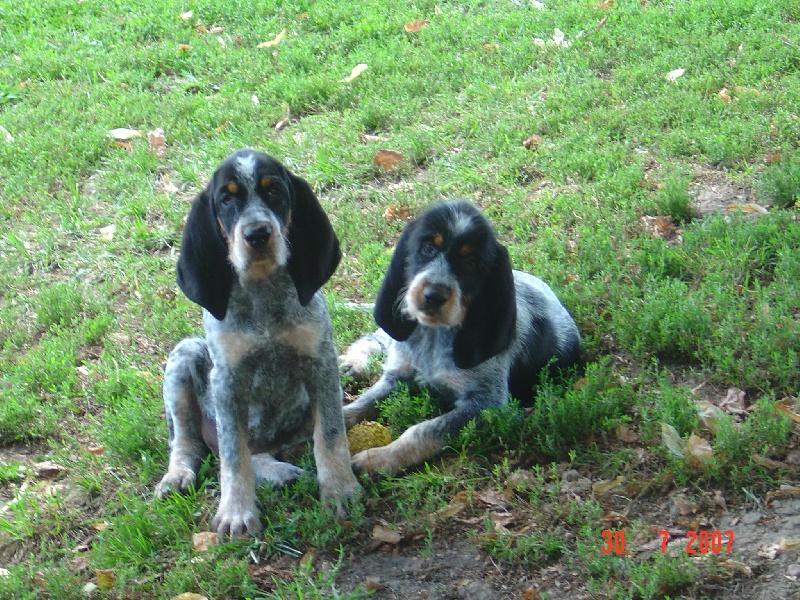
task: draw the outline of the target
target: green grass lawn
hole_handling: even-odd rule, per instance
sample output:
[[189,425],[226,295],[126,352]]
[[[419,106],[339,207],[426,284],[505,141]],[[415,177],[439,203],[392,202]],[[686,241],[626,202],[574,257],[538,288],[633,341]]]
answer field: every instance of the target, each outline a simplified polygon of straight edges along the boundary
[[[68,0],[16,3],[4,0],[0,5],[0,447],[0,598],[86,598],[86,584],[108,598],[172,597],[187,591],[211,598],[361,598],[369,594],[364,585],[337,591],[337,580],[380,522],[409,532],[401,551],[431,555],[437,544],[463,537],[494,561],[513,598],[536,586],[541,571],[555,564],[581,574],[583,590],[598,598],[648,598],[699,593],[721,567],[678,557],[597,554],[611,513],[627,515],[615,525],[633,538],[654,524],[653,500],[678,490],[696,499],[720,490],[729,506],[742,505],[798,479],[791,455],[800,438],[787,413],[799,413],[800,292],[800,3],[775,0],[586,2],[511,0],[400,3],[311,0],[283,3]],[[545,382],[534,407],[510,406],[469,427],[442,458],[405,476],[366,484],[364,498],[348,523],[340,524],[319,507],[312,477],[281,491],[261,490],[266,536],[195,552],[191,536],[207,530],[219,488],[212,460],[195,494],[159,503],[151,495],[166,466],[166,431],[160,394],[162,364],[181,337],[201,333],[200,310],[181,294],[174,281],[182,224],[192,199],[224,156],[241,147],[265,149],[311,183],[335,225],[345,256],[326,290],[339,349],[373,327],[371,315],[348,304],[373,301],[404,221],[440,198],[468,198],[485,209],[517,268],[545,278],[572,312],[585,338],[587,371],[563,382]],[[383,418],[396,432],[436,407],[403,389],[384,406]],[[596,482],[625,476],[612,498],[590,492],[559,494],[566,471]],[[490,506],[473,500],[487,489],[502,494],[517,524],[495,527]],[[723,406],[712,424],[704,401],[720,406],[729,387],[744,391],[746,412]],[[380,149],[400,152],[403,160],[390,172],[372,160]],[[679,456],[663,443],[670,426],[689,449]],[[712,192],[722,197],[721,211],[701,211],[697,200]],[[45,459],[62,465],[57,476],[39,473],[31,464]],[[454,502],[463,502],[471,518],[450,522]],[[164,130],[163,153],[150,146],[148,132]],[[109,132],[122,127],[141,134],[121,141]],[[323,568],[299,562],[313,547]],[[417,32],[403,27],[416,19],[428,20]],[[692,452],[701,438],[712,453]],[[313,472],[308,452],[298,460]]]

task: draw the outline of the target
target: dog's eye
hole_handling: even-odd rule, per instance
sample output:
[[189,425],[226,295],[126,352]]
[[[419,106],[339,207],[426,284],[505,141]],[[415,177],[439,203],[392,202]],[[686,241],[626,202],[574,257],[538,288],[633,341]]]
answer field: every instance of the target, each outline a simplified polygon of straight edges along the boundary
[[436,251],[436,247],[432,241],[426,240],[422,245],[421,250],[423,254],[428,255],[433,255]]
[[221,197],[221,204],[225,206],[226,206],[230,205],[233,200],[232,196],[226,194]]

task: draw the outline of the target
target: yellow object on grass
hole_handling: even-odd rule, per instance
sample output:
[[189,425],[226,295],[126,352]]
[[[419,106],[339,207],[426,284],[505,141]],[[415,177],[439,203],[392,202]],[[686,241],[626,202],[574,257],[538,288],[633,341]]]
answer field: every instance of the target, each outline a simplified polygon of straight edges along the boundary
[[387,445],[392,441],[391,433],[386,427],[376,422],[366,421],[355,424],[348,432],[347,435],[351,454],[356,454],[364,450]]

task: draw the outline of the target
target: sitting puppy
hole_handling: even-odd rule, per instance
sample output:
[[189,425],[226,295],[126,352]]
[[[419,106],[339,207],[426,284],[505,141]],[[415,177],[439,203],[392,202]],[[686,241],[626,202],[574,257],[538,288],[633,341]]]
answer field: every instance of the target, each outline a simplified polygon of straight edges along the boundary
[[[564,368],[578,362],[581,342],[576,324],[548,286],[540,279],[512,269],[506,249],[499,244],[488,221],[472,204],[462,201],[439,204],[408,225],[402,233],[376,301],[374,314],[377,323],[391,338],[381,378],[358,399],[343,409],[348,426],[377,415],[376,403],[389,395],[399,381],[417,381],[439,394],[451,409],[443,415],[413,426],[389,445],[360,452],[352,459],[356,471],[393,473],[431,458],[444,447],[448,436],[457,433],[467,422],[479,416],[485,408],[505,405],[509,391],[520,400],[530,399],[541,370],[547,367]],[[361,353],[380,347],[384,338],[380,331],[357,341],[340,360],[352,373],[367,363]]]
[[219,165],[206,189],[195,198],[186,223],[178,265],[177,282],[187,297],[204,308],[205,339],[192,338],[181,341],[169,356],[165,372],[163,391],[169,434],[170,454],[168,471],[155,491],[158,498],[174,491],[182,492],[195,482],[199,465],[210,450],[220,456],[221,500],[210,527],[222,535],[256,534],[261,530],[254,486],[258,481],[280,486],[296,479],[303,470],[274,458],[274,453],[312,437],[322,499],[333,503],[340,517],[346,514],[345,502],[360,489],[352,471],[341,406],[342,394],[327,305],[319,288],[329,279],[341,258],[338,239],[310,186],[268,155],[251,150],[239,150]]

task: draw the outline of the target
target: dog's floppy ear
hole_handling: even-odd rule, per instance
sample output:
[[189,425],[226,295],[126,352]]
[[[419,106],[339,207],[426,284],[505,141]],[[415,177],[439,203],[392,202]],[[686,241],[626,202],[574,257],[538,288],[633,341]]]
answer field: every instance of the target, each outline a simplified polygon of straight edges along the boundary
[[462,325],[455,337],[453,352],[455,365],[462,369],[472,368],[507,349],[513,338],[516,326],[516,299],[513,274],[507,250],[497,242],[494,255],[481,288],[470,303]]
[[303,179],[287,171],[292,188],[292,207],[288,238],[290,247],[290,255],[287,268],[297,290],[299,301],[304,306],[308,304],[318,289],[332,276],[342,256],[338,240],[327,216],[308,183]]
[[407,276],[406,272],[411,238],[419,221],[414,221],[406,226],[395,248],[388,271],[385,276],[377,297],[374,310],[374,317],[377,324],[388,334],[397,341],[405,341],[411,335],[417,324],[416,320],[410,318],[401,311],[402,295],[406,293],[407,281]]
[[193,200],[183,233],[180,254],[177,266],[177,281],[180,288],[189,299],[206,309],[218,320],[224,319],[226,312],[234,276],[233,270],[228,258],[228,246],[219,228],[209,188],[209,186]]

